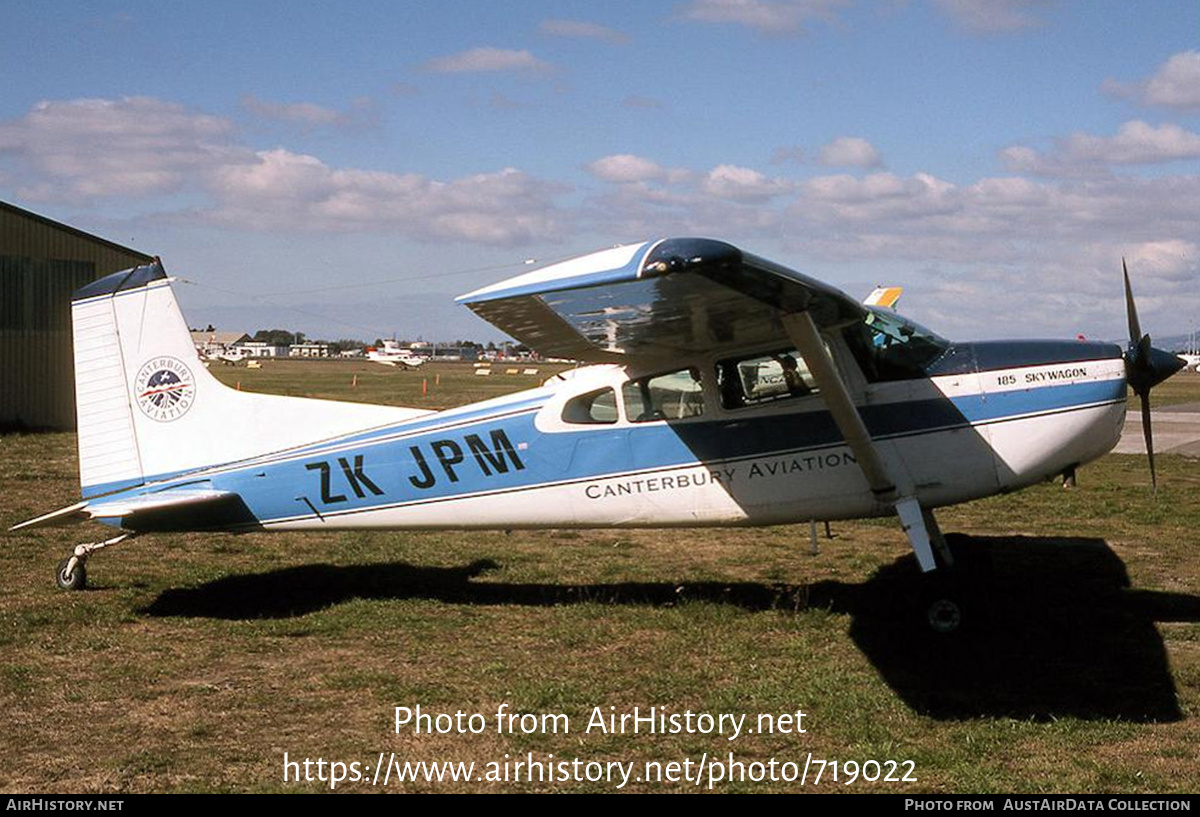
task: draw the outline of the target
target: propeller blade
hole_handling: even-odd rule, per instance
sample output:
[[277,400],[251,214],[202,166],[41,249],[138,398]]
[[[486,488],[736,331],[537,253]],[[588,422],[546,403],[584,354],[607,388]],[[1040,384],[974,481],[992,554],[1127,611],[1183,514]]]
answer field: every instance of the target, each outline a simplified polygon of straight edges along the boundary
[[1154,348],[1149,335],[1142,333],[1133,296],[1126,262],[1123,257],[1122,263],[1130,341],[1126,354],[1126,378],[1129,385],[1140,400],[1143,432],[1153,489],[1157,495],[1157,483],[1152,432],[1151,411],[1149,396],[1152,388],[1178,371],[1183,366],[1183,361],[1170,353]]
[[1143,336],[1141,331],[1136,308],[1131,288],[1129,276],[1125,259],[1123,257],[1122,261],[1126,299],[1127,315],[1131,344],[1138,344]]
[[1140,397],[1141,406],[1142,424],[1153,490],[1157,494],[1157,486],[1154,453],[1149,396],[1148,392]]

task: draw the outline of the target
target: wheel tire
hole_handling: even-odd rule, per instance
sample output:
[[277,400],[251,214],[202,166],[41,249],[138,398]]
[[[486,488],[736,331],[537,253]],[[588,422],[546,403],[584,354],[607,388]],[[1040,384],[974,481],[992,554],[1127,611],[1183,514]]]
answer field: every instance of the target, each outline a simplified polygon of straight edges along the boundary
[[74,570],[70,573],[66,572],[72,556],[62,560],[58,565],[55,576],[57,586],[61,589],[68,590],[83,590],[86,586],[87,579],[85,566],[83,560],[77,560]]
[[963,626],[963,612],[961,606],[953,599],[942,597],[931,601],[926,608],[926,618],[928,625],[933,632],[939,635],[949,635],[955,633]]

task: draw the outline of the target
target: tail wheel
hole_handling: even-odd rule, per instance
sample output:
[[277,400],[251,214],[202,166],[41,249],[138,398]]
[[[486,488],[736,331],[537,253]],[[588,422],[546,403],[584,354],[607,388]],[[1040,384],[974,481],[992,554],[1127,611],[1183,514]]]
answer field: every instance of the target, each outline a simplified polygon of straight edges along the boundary
[[[85,588],[87,579],[84,561],[73,556],[62,560],[58,565],[55,576],[57,586],[61,589],[68,590],[81,590]],[[72,561],[76,562],[72,568],[71,564]]]

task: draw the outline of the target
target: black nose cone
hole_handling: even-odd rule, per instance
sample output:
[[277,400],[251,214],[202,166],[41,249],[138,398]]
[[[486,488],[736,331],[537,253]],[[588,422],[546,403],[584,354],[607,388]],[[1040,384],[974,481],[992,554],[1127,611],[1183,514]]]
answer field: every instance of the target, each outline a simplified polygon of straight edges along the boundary
[[1130,364],[1128,375],[1129,383],[1136,393],[1143,394],[1176,373],[1186,365],[1184,361],[1173,353],[1146,345],[1141,348],[1134,346],[1126,356]]

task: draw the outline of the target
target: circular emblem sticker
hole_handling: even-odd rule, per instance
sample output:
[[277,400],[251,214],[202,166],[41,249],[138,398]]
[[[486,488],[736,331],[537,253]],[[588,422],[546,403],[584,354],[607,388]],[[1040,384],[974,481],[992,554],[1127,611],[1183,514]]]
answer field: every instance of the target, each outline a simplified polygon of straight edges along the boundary
[[174,357],[162,356],[150,360],[139,370],[135,382],[136,401],[143,412],[154,421],[165,422],[176,420],[185,414],[192,405],[195,395],[195,381],[190,371],[184,363]]

